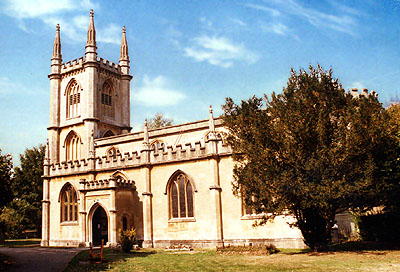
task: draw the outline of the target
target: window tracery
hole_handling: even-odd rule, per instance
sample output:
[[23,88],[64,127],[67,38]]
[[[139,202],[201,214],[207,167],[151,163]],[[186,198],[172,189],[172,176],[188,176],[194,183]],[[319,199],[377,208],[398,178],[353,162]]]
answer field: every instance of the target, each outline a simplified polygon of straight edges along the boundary
[[178,173],[169,183],[169,208],[170,218],[189,218],[194,217],[194,204],[193,206],[194,193],[193,186],[190,181],[186,175],[182,173]]
[[61,222],[74,222],[78,220],[78,210],[77,195],[75,190],[71,184],[67,184],[63,189],[61,193]]
[[80,116],[80,99],[81,97],[80,92],[80,88],[76,80],[72,80],[69,85],[68,87],[66,99],[67,101],[67,118],[71,118]]
[[79,136],[76,132],[72,131],[68,134],[68,135],[66,139],[66,145],[65,143],[66,151],[66,160],[68,161],[72,160],[71,161],[79,160],[80,158],[81,141]]

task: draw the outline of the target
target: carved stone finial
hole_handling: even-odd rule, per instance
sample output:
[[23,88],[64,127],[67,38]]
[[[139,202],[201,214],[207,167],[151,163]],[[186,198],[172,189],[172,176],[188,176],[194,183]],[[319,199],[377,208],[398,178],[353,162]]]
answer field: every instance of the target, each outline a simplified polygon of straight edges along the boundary
[[90,11],[90,16],[93,17],[94,17],[94,12],[92,8]]
[[213,114],[213,110],[211,104],[209,107],[209,129],[211,132],[215,132],[215,126]]
[[121,45],[120,54],[120,65],[122,60],[123,64],[124,65],[128,65],[129,67],[129,61],[128,46],[126,36],[126,30],[125,26],[123,26],[122,31]]
[[146,147],[149,143],[149,139],[148,128],[147,119],[145,119],[144,126],[144,145],[146,145]]
[[60,25],[58,23],[56,26],[56,31],[60,31]]

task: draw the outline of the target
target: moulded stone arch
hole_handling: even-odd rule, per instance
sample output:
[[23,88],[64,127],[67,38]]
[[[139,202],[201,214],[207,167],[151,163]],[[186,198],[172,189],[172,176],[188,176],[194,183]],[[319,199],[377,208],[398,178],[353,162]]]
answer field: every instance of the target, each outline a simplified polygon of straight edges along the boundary
[[103,134],[102,138],[106,137],[110,137],[115,136],[114,132],[112,130],[108,129],[109,130],[106,130]]
[[80,158],[81,149],[80,144],[81,146],[82,142],[81,138],[78,133],[77,133],[73,130],[71,130],[65,137],[63,146],[65,149],[65,159],[68,160],[76,160]]
[[60,190],[58,199],[60,211],[60,222],[77,222],[78,220],[78,206],[79,196],[78,192],[74,186],[69,182],[66,182]]
[[115,88],[113,82],[110,78],[106,78],[108,79],[105,79],[101,85],[101,88],[98,90],[102,91],[105,84],[108,84],[109,85],[111,90],[111,94],[114,94],[115,96]]
[[80,198],[77,188],[71,183],[70,182],[66,182],[62,187],[60,190],[58,200],[58,202],[62,202],[61,201],[62,194],[68,186],[71,186],[73,188],[77,195],[77,199],[79,202]]
[[121,177],[125,180],[129,180],[128,176],[127,175],[127,174],[120,170],[118,170],[116,171],[110,176],[114,178]]
[[93,237],[93,229],[92,231],[93,218],[94,212],[100,207],[104,210],[107,217],[107,230],[108,240],[107,238],[108,242],[110,239],[109,239],[111,234],[110,229],[110,213],[105,204],[100,200],[94,200],[90,205],[88,209],[87,224],[88,228],[87,236],[88,234],[89,241],[94,242],[92,241]]
[[81,85],[79,80],[75,78],[71,78],[68,82],[65,88],[64,92],[64,96],[68,95],[67,94],[67,92],[73,83],[74,85],[75,81],[76,83],[79,87],[79,89],[82,93],[83,89],[82,88],[82,83]]
[[192,186],[194,192],[197,192],[197,188],[194,181],[192,177],[183,171],[179,169],[172,174],[168,180],[166,185],[165,188],[164,194],[166,195],[168,194],[168,190],[171,183],[178,175],[182,174],[188,177],[188,179]]

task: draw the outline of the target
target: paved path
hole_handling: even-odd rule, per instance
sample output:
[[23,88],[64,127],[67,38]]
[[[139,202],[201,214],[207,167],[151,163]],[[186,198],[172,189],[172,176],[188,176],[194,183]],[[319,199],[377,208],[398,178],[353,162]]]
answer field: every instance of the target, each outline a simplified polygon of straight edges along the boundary
[[65,268],[67,264],[79,251],[84,249],[72,248],[68,249],[46,248],[35,247],[33,248],[12,248],[0,247],[0,253],[10,256],[13,264],[6,266],[7,271],[13,272],[20,271],[27,271],[44,272],[48,271],[54,272],[61,271]]

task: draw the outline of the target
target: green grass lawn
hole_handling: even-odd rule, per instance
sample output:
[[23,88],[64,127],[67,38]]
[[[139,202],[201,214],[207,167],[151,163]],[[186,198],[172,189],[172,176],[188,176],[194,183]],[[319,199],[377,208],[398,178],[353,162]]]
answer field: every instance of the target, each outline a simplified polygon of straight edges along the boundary
[[321,253],[316,253],[306,252],[299,250],[284,250],[279,254],[257,256],[249,255],[223,255],[217,254],[215,250],[196,250],[189,252],[177,252],[165,251],[161,249],[143,249],[126,254],[112,249],[105,249],[105,256],[106,263],[100,264],[88,264],[89,255],[87,251],[80,252],[70,263],[66,269],[67,272],[74,271],[400,271],[400,250],[369,250],[341,251]]
[[0,247],[33,247],[40,246],[40,243],[41,239],[39,238],[31,238],[29,239],[9,239],[5,240],[5,242],[0,244]]

